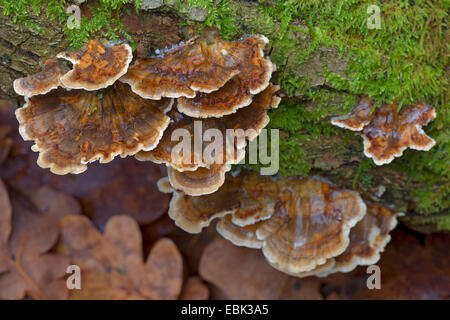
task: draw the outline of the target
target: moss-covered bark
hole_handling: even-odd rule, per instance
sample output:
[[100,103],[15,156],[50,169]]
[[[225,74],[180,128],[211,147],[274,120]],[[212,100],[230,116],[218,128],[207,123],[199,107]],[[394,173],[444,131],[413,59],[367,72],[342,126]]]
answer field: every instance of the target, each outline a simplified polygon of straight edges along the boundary
[[[394,22],[391,12],[381,15],[386,26],[376,36],[364,29],[366,3],[323,1],[314,1],[310,5],[287,1],[219,1],[202,0],[196,4],[208,12],[205,23],[193,21],[189,6],[193,2],[172,0],[152,11],[140,11],[137,16],[132,5],[127,5],[120,18],[122,28],[135,42],[135,56],[146,56],[156,49],[176,43],[203,29],[205,24],[218,26],[226,37],[233,38],[248,33],[263,33],[272,41],[266,51],[279,68],[274,78],[282,87],[283,103],[271,116],[270,127],[281,129],[280,154],[280,175],[323,175],[340,185],[360,191],[368,198],[392,205],[397,209],[408,213],[405,222],[422,231],[450,230],[448,207],[449,203],[448,107],[447,100],[448,89],[445,77],[448,61],[443,58],[439,41],[445,42],[447,34],[441,30],[443,4],[396,5],[389,3],[379,4],[383,9],[406,15]],[[397,99],[403,104],[426,98],[438,108],[438,118],[426,131],[438,141],[437,146],[428,153],[410,150],[391,164],[377,167],[362,154],[362,139],[351,132],[331,126],[329,118],[348,111],[356,101],[358,94],[368,94],[382,101]],[[62,25],[42,15],[31,19],[44,30],[45,34],[13,22],[13,17],[0,16],[0,73],[0,96],[21,103],[12,90],[12,81],[16,78],[37,71],[41,62],[67,47],[77,34],[69,35]],[[83,3],[82,14],[90,19],[95,14]],[[100,5],[95,1],[88,1],[89,6]],[[354,45],[360,46],[360,51],[355,50]],[[397,50],[402,47],[403,57]],[[404,32],[415,32],[408,36]],[[398,32],[400,40],[394,38]]]

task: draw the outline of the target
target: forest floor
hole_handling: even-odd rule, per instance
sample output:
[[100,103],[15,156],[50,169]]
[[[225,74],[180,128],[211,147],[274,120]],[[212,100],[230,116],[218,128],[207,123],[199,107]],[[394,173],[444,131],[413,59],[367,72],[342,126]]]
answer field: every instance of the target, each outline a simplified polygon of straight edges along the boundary
[[[139,224],[143,244],[138,253],[148,258],[150,250],[163,238],[171,238],[181,254],[183,271],[173,276],[181,285],[161,289],[157,292],[171,292],[169,298],[190,299],[419,299],[450,299],[450,285],[448,279],[450,272],[450,257],[448,253],[449,233],[440,233],[425,235],[413,231],[402,224],[392,232],[392,239],[377,264],[381,271],[381,289],[368,290],[366,283],[368,278],[367,267],[362,266],[349,273],[339,273],[323,278],[312,277],[302,278],[291,277],[274,269],[268,264],[259,250],[237,247],[219,236],[213,225],[198,235],[188,234],[176,227],[167,214],[169,195],[159,193],[155,182],[165,175],[165,166],[136,160],[132,158],[118,159],[106,165],[92,164],[87,172],[81,175],[58,176],[36,166],[37,154],[30,150],[31,143],[23,141],[17,132],[13,106],[3,99],[0,105],[0,132],[9,132],[0,143],[4,147],[7,140],[7,148],[0,149],[0,179],[6,186],[14,214],[19,215],[26,207],[29,215],[38,217],[54,211],[58,219],[72,215],[86,215],[93,223],[91,232],[71,235],[81,239],[94,232],[105,232],[105,227],[110,219],[115,216],[126,215]],[[131,270],[123,270],[118,281],[114,271],[103,275],[106,280],[97,285],[103,290],[86,288],[81,295],[75,290],[46,291],[47,282],[33,281],[33,271],[28,271],[24,266],[25,274],[30,273],[30,277],[16,277],[5,283],[0,280],[0,296],[12,297],[4,293],[12,288],[25,287],[26,297],[43,298],[135,298],[137,289],[129,288],[125,293],[120,291],[122,286],[129,281]],[[32,227],[33,220],[29,217],[21,221],[13,221],[13,231]],[[42,241],[43,234],[30,233],[22,238],[24,245]],[[62,254],[61,243],[54,240],[44,253],[49,254]],[[117,254],[111,247],[103,246],[97,254],[104,256]],[[159,272],[152,281],[168,283],[167,274]],[[78,256],[69,256],[70,264],[77,260]],[[152,295],[153,299],[168,297],[163,295]],[[0,240],[4,235],[5,229],[0,228]],[[57,234],[61,234],[64,230],[58,226]],[[170,265],[170,259],[159,263]],[[40,288],[40,295],[35,294],[36,287]],[[17,256],[16,267],[21,267]],[[58,279],[64,278],[63,272]],[[19,294],[16,298],[25,298]],[[83,289],[86,284],[82,281]]]

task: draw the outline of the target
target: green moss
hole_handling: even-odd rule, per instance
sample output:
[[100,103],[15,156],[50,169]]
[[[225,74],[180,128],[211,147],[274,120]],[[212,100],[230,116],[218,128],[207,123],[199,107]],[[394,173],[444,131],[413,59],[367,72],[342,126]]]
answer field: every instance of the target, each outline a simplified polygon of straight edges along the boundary
[[12,16],[15,23],[21,23],[32,29],[44,32],[44,30],[30,19],[30,14],[33,14],[37,16],[41,14],[44,3],[46,6],[45,14],[50,18],[58,20],[61,24],[68,18],[64,11],[67,0],[51,0],[47,1],[41,0],[0,0],[0,5],[3,9],[3,14],[6,16]]
[[[125,5],[130,1],[126,0],[99,0],[95,7],[89,6],[93,18],[82,17],[79,29],[69,29],[66,24],[69,15],[65,13],[65,9],[70,5],[69,1],[63,0],[0,0],[0,6],[3,7],[3,14],[6,16],[12,16],[15,23],[22,23],[30,28],[41,32],[45,32],[40,26],[33,22],[30,16],[33,14],[37,16],[45,12],[48,18],[56,20],[62,25],[62,29],[69,39],[72,48],[80,48],[91,36],[102,36],[110,40],[116,41],[120,38],[126,38],[134,46],[131,36],[124,29],[120,19],[122,14],[126,9]],[[140,7],[142,0],[134,0],[137,13]]]
[[221,31],[223,38],[229,39],[233,37],[236,33],[236,27],[233,20],[230,15],[231,15],[231,9],[228,4],[228,1],[224,0],[220,1],[212,0],[180,0],[178,4],[179,11],[187,11],[188,8],[202,8],[208,11],[207,17],[203,25],[209,27],[213,26],[217,27]]
[[[445,100],[448,89],[448,81],[445,71],[449,59],[445,55],[447,47],[445,39],[445,25],[443,21],[447,15],[448,2],[439,2],[417,1],[413,4],[408,1],[375,2],[371,1],[314,1],[300,4],[298,10],[300,16],[307,17],[307,24],[316,42],[331,46],[337,46],[348,61],[347,77],[343,77],[333,72],[326,71],[327,79],[334,88],[356,94],[364,93],[384,102],[397,100],[400,105],[411,104],[423,99],[436,106],[438,117],[427,129],[430,135],[436,138],[437,144],[430,152],[407,151],[402,158],[395,161],[392,165],[408,173],[413,182],[428,184],[427,190],[417,190],[414,194],[418,203],[418,210],[422,212],[436,212],[448,207],[450,158],[448,105]],[[366,28],[367,10],[369,4],[375,4],[380,7],[382,21],[380,30],[370,30]],[[440,186],[438,190],[433,190],[436,185]]]
[[[263,33],[271,39],[271,59],[279,66],[278,81],[288,96],[298,95],[302,100],[313,101],[320,98],[326,105],[327,89],[316,90],[308,80],[311,74],[298,72],[321,47],[336,48],[347,63],[345,74],[334,71],[322,64],[322,72],[328,85],[340,92],[347,92],[339,113],[347,112],[358,94],[367,94],[381,103],[397,100],[400,106],[423,100],[435,105],[439,117],[425,129],[438,143],[430,152],[407,151],[402,158],[395,160],[391,165],[409,175],[412,183],[422,186],[411,194],[417,203],[417,212],[434,213],[449,207],[450,144],[449,133],[448,77],[445,71],[448,65],[448,45],[445,21],[449,7],[448,1],[340,1],[286,1],[261,1],[258,7],[250,8],[245,4],[233,2],[234,12],[240,12],[233,17],[234,24],[239,25],[238,30],[249,33]],[[278,127],[288,134],[280,142],[280,172],[284,175],[307,174],[313,166],[307,159],[304,150],[309,136],[326,136],[334,131],[328,124],[327,117],[337,111],[333,108],[320,107],[312,112],[305,110],[305,104],[301,101],[282,104],[271,116],[270,127]],[[353,184],[363,187],[371,184],[376,170],[370,170],[372,160],[362,162]],[[381,29],[369,30],[366,25],[368,5],[379,5],[381,13]]]
[[353,188],[359,187],[363,189],[363,190],[369,187],[372,187],[372,180],[373,180],[370,174],[369,175],[369,170],[375,167],[376,166],[371,159],[366,158],[361,161],[354,177],[352,185]]
[[[339,107],[330,103],[330,101],[335,99],[335,96],[343,96],[339,93],[333,92],[323,89],[308,92],[309,99],[307,103],[299,101],[286,102],[282,102],[278,109],[270,113],[270,122],[267,129],[278,129],[281,131],[279,144],[280,166],[279,174],[283,176],[299,175],[300,176],[307,176],[313,167],[312,159],[308,153],[309,152],[311,140],[319,140],[322,138],[328,138],[332,135],[337,135],[341,133],[340,129],[331,125],[329,121],[323,121],[328,114]],[[350,96],[343,100],[350,101],[354,101],[354,97]]]
[[279,109],[271,114],[271,120],[268,127],[269,129],[276,128],[282,130],[286,135],[280,139],[280,175],[287,176],[294,174],[304,176],[308,175],[312,165],[307,159],[307,155],[305,151],[305,144],[307,144],[310,136],[314,137],[327,136],[338,130],[327,122],[321,122],[320,118],[327,114],[328,105],[324,102],[326,96],[331,93],[325,91],[323,95],[318,95],[314,97],[319,99],[317,107],[310,111],[299,102],[283,103],[279,106]]
[[[400,106],[423,100],[436,106],[438,117],[426,129],[427,133],[436,140],[437,145],[428,152],[409,150],[400,158],[388,165],[409,175],[411,184],[418,186],[412,195],[417,204],[417,212],[432,213],[444,210],[449,207],[450,191],[450,125],[448,97],[448,32],[445,24],[450,1],[427,1],[319,0],[298,1],[286,0],[263,0],[255,4],[244,1],[186,0],[173,0],[171,7],[178,11],[185,24],[200,26],[188,21],[187,9],[194,7],[203,7],[209,12],[203,26],[217,26],[226,38],[234,38],[247,33],[260,33],[269,37],[271,59],[278,67],[276,82],[280,84],[287,97],[277,110],[272,111],[269,127],[281,129],[280,150],[280,174],[285,175],[308,175],[315,165],[314,160],[309,156],[310,144],[335,136],[344,137],[342,148],[347,148],[346,143],[352,139],[353,133],[330,125],[329,117],[347,112],[354,104],[359,94],[366,94],[382,102],[398,101]],[[91,8],[93,19],[83,19],[80,29],[64,30],[74,47],[78,47],[91,36],[102,34],[111,39],[122,37],[129,38],[120,21],[121,14],[126,10],[126,0],[99,0],[97,7]],[[0,0],[4,14],[13,16],[16,22],[33,26],[28,14],[43,14],[41,7],[45,1],[45,13],[63,24],[67,18],[64,9],[69,3],[64,0]],[[369,158],[361,162],[353,181],[354,187],[369,188],[378,172]],[[369,15],[366,10],[370,4],[379,6],[381,14],[381,29],[369,30],[366,25]],[[333,49],[338,56],[333,56]],[[138,0],[134,6],[139,7]],[[337,100],[341,103],[330,103]]]
[[450,231],[450,213],[446,213],[448,214],[442,214],[430,216],[422,217],[424,216],[416,216],[406,217],[404,218],[405,220],[413,225],[418,226],[424,226],[426,225],[431,226],[433,231]]

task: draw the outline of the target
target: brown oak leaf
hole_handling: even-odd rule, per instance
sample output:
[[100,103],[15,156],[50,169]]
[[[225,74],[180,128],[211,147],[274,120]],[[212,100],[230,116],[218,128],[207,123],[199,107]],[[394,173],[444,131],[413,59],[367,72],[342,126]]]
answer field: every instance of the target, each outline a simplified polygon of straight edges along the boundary
[[0,165],[2,164],[7,157],[10,151],[13,144],[13,140],[7,135],[11,132],[12,128],[8,126],[4,125],[0,125]]
[[[5,248],[7,245],[10,233],[11,233],[11,226],[12,208],[6,188],[2,181],[0,179],[0,248]],[[0,274],[4,272],[8,269],[8,265],[4,259],[0,259]]]
[[176,299],[181,292],[183,267],[182,257],[172,240],[165,238],[160,239],[154,246],[146,262],[144,262],[142,247],[142,237],[137,222],[129,216],[119,215],[111,218],[106,224],[104,235],[97,230],[89,219],[83,216],[73,216],[64,218],[62,222],[62,242],[65,250],[70,256],[72,262],[81,268],[81,290],[72,290],[70,299]]
[[300,279],[289,276],[276,270],[269,265],[260,251],[253,249],[235,246],[228,241],[222,238],[217,238],[205,248],[200,263],[199,272],[203,279],[211,283],[219,289],[218,297],[228,299],[319,299],[323,299],[319,292],[321,280],[312,278]]
[[360,267],[349,273],[337,273],[323,279],[324,283],[321,289],[324,296],[328,298],[351,299],[382,299],[392,300],[396,299],[407,300],[419,300],[446,299],[450,298],[450,257],[448,253],[448,245],[450,238],[450,233],[437,233],[421,238],[403,230],[398,229],[392,232],[392,238],[381,258],[376,264],[380,269],[380,289],[367,289],[367,279],[374,273],[367,273],[367,267]]
[[[10,196],[10,204],[3,184],[0,193],[0,203],[2,203],[0,211],[0,298],[7,299],[22,299],[26,297],[37,299],[63,299],[67,297],[67,290],[64,278],[69,261],[68,257],[62,254],[57,254],[49,252],[55,245],[59,236],[59,220],[63,215],[78,214],[80,210],[79,206],[74,199],[59,192],[48,188],[38,190],[31,198],[20,192],[13,190]],[[40,196],[53,199],[51,206],[45,205]]]
[[197,276],[191,276],[185,281],[182,292],[180,296],[180,300],[207,300],[209,296],[209,289],[205,284],[201,278]]
[[356,294],[353,298],[362,299],[411,299],[415,300],[420,299],[430,300],[435,299],[444,299],[450,297],[450,263],[449,248],[450,234],[446,233],[433,234],[425,237],[423,244],[414,236],[401,230],[397,230],[393,237],[391,244],[387,248],[382,258],[378,264],[381,271],[381,290],[362,290]]

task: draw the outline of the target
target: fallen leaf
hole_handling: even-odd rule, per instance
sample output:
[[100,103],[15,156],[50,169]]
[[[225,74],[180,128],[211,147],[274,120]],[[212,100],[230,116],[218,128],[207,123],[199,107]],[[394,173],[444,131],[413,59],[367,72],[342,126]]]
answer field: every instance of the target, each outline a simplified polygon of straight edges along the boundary
[[279,299],[283,298],[294,299],[321,299],[322,297],[319,292],[320,280],[316,279],[298,279],[287,275],[276,270],[269,265],[260,251],[258,250],[235,246],[228,241],[222,238],[217,238],[210,244],[206,248],[200,261],[199,272],[202,278],[216,286],[223,294],[224,298],[229,299]]
[[66,216],[73,215],[77,215],[82,213],[81,207],[79,203],[76,199],[69,195],[60,191],[55,190],[48,186],[43,186],[28,193],[30,198],[33,202],[41,211],[45,212],[49,212],[51,215],[59,220]]
[[12,128],[8,126],[4,125],[0,125],[0,165],[4,162],[8,155],[12,147],[13,143],[13,141],[8,135],[12,130]]
[[[7,246],[8,241],[11,231],[11,225],[12,209],[7,190],[3,182],[0,179],[0,247],[3,251]],[[8,265],[4,259],[0,259],[0,274],[8,269]]]
[[[96,225],[102,229],[111,216],[126,214],[136,219],[139,224],[149,224],[157,219],[168,210],[169,196],[159,192],[156,185],[158,179],[165,175],[165,167],[151,163],[143,163],[131,158],[126,159],[118,159],[106,165],[92,164],[88,171],[80,175],[58,176],[39,168],[35,168],[36,175],[40,175],[38,185],[44,183],[78,198],[83,208],[84,214],[91,218]],[[28,184],[24,178],[18,187],[24,189]]]
[[106,224],[103,236],[85,216],[74,216],[66,217],[62,222],[62,242],[71,258],[72,262],[81,268],[81,290],[72,290],[70,299],[176,299],[181,292],[183,265],[181,255],[172,240],[165,238],[160,239],[154,246],[145,264],[142,252],[142,238],[137,222],[130,217],[124,215],[120,215],[111,218]]
[[[64,208],[59,206],[57,201],[50,209],[42,207],[24,194],[13,190],[10,195],[12,207],[12,218],[10,209],[0,211],[0,271],[4,271],[0,275],[0,298],[7,299],[21,299],[28,297],[35,299],[65,299],[68,292],[63,278],[70,259],[66,255],[49,252],[56,243],[59,236],[59,218],[65,214],[78,213],[75,211],[64,211]],[[5,199],[5,190],[0,198]]]
[[148,225],[141,228],[142,232],[143,242],[144,256],[148,255],[155,243],[160,239],[164,237],[168,237],[172,238],[172,234],[177,231],[177,228],[171,219],[165,214],[154,222]]
[[197,276],[191,276],[185,281],[182,292],[180,296],[180,300],[207,300],[209,296],[209,288],[206,286],[201,278]]
[[449,252],[450,234],[446,233],[434,234],[426,236],[422,245],[418,238],[411,234],[399,230],[393,235],[393,239],[383,255],[378,265],[381,272],[381,290],[363,290],[351,298],[364,299],[441,299],[450,297],[450,257]]

